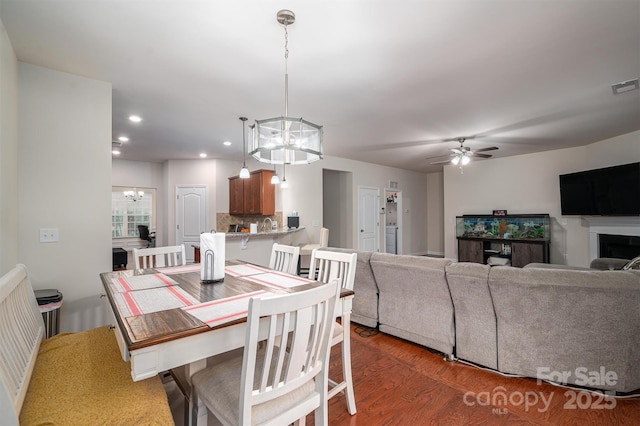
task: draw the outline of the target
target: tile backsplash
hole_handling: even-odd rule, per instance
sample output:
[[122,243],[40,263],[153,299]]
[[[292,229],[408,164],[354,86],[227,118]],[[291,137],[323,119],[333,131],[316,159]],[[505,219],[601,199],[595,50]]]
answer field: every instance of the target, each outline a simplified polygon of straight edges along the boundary
[[266,218],[271,218],[272,222],[277,222],[277,229],[282,231],[283,223],[283,213],[276,211],[274,215],[269,216],[255,215],[249,215],[243,216],[231,215],[228,213],[216,213],[216,231],[221,232],[228,232],[230,225],[238,224],[248,228],[251,223],[258,223],[258,232],[263,232],[262,226]]

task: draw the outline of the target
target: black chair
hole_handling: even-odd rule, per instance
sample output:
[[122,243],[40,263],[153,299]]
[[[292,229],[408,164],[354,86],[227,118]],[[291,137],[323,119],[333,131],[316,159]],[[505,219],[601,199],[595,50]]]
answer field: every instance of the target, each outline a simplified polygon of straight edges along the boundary
[[155,232],[149,232],[149,227],[146,225],[138,225],[139,236],[141,240],[143,240],[148,241],[147,248],[151,247],[155,247]]

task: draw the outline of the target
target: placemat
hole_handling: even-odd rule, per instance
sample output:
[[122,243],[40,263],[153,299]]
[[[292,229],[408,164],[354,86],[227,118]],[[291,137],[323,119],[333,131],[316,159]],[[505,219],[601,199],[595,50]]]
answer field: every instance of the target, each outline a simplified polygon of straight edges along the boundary
[[274,288],[290,288],[314,282],[315,281],[304,278],[280,272],[270,271],[270,272],[257,275],[247,276],[243,277],[243,279]]
[[123,276],[114,278],[111,280],[112,288],[118,293],[161,287],[172,286],[177,284],[177,282],[161,273],[152,274],[138,275],[125,277]]
[[213,327],[246,317],[248,312],[249,299],[253,297],[261,297],[269,292],[263,290],[252,292],[208,302],[182,308],[186,312],[194,316],[211,327]]
[[178,286],[172,286],[117,293],[113,294],[114,300],[119,311],[123,317],[135,316],[160,311],[194,305],[200,302],[191,296]]

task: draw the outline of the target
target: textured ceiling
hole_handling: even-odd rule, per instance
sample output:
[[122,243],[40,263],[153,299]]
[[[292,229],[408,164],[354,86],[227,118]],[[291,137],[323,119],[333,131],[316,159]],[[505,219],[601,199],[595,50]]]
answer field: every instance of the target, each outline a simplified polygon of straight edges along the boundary
[[[122,146],[122,159],[160,162],[169,159],[196,159],[201,151],[213,158],[242,159],[242,126],[239,115],[255,120],[284,114],[284,30],[275,20],[278,9],[293,9],[297,21],[289,27],[289,114],[325,126],[325,154],[419,171],[435,171],[442,167],[429,165],[458,145],[451,137],[476,136],[464,145],[477,149],[497,145],[494,158],[582,145],[640,129],[640,90],[613,96],[610,84],[640,77],[640,1],[500,1],[470,0],[430,1],[276,1],[269,0],[227,1],[49,1],[0,1],[0,15],[20,61],[113,83],[113,139],[126,134],[131,140]],[[136,126],[126,119],[133,112],[145,120]],[[234,143],[229,148],[221,145],[226,139]]]

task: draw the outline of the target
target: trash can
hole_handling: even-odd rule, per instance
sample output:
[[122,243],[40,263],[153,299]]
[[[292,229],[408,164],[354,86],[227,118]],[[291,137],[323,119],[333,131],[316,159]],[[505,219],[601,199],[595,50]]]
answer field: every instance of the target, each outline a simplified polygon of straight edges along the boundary
[[56,289],[43,289],[34,291],[45,325],[45,338],[51,337],[59,333],[59,327],[60,321],[59,314],[59,310],[62,304],[63,295]]

